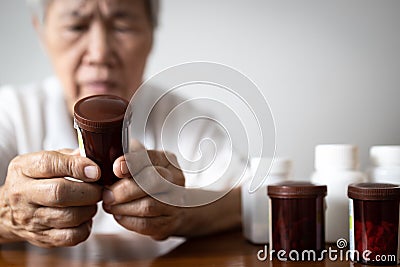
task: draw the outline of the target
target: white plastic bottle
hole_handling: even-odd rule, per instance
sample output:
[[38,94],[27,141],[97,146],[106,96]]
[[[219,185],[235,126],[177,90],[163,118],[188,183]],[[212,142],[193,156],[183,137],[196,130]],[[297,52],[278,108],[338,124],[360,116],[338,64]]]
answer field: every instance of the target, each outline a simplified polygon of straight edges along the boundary
[[326,242],[335,242],[342,237],[349,241],[349,216],[347,190],[349,184],[361,182],[366,182],[366,176],[362,173],[358,171],[358,150],[356,146],[352,145],[339,145],[318,145],[315,149],[315,171],[311,179],[313,183],[326,184],[328,191],[326,201],[327,205],[325,221],[326,229]]
[[369,176],[371,182],[375,182],[390,183],[400,185],[400,146],[374,146],[370,148],[370,162],[372,166],[368,172]]
[[[270,171],[267,178],[259,189],[253,193],[249,193],[249,186],[252,179],[246,180],[242,187],[242,215],[243,233],[246,239],[256,244],[267,244],[269,241],[269,201],[267,193],[267,185],[287,180],[290,175],[291,169],[291,160],[284,158],[274,158]],[[265,168],[266,171],[270,167],[271,159],[269,158],[255,158],[250,161],[251,167],[250,165],[251,178],[255,176],[257,168]]]

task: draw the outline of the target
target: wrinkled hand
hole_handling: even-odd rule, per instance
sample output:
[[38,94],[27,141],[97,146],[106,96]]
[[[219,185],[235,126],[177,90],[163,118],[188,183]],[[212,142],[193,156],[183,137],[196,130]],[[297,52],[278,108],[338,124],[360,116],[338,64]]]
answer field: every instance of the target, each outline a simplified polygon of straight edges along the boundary
[[97,208],[96,204],[101,198],[102,191],[101,187],[95,184],[70,181],[63,177],[72,177],[87,182],[95,182],[100,176],[100,168],[90,159],[75,155],[70,151],[63,151],[47,151],[22,155],[13,159],[9,166],[6,180],[0,191],[0,226],[9,233],[14,235],[16,240],[24,240],[41,247],[73,246],[87,239],[91,231],[92,217],[96,214]]
[[[185,180],[183,173],[179,168],[175,155],[153,150],[146,150],[142,145],[138,145],[135,149],[127,155],[130,161],[135,163],[134,169],[129,172],[124,156],[122,156],[114,162],[113,169],[116,176],[120,178],[124,178],[103,191],[103,207],[106,212],[113,214],[117,222],[125,228],[142,234],[151,236],[154,240],[162,240],[167,238],[172,235],[176,234],[184,221],[185,212],[183,208],[168,205],[156,200],[144,192],[136,183],[132,176],[143,181],[157,181],[155,178],[160,176],[172,183],[177,185],[184,186]],[[148,185],[152,194],[169,194],[171,198],[178,197],[170,192],[168,187],[155,183]]]

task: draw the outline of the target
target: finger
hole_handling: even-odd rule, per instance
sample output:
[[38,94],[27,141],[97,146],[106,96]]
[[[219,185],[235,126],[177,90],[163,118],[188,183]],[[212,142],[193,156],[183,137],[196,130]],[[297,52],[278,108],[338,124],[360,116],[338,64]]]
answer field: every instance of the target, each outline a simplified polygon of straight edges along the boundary
[[[170,171],[164,168],[160,167],[148,167],[141,171],[135,179],[124,179],[112,185],[109,189],[104,190],[103,196],[103,200],[106,204],[111,205],[123,203],[128,202],[147,196],[147,194],[153,194],[165,192],[169,189],[168,184],[160,182],[160,179],[172,180],[172,175]],[[140,186],[135,182],[140,180]],[[146,188],[146,192],[142,189],[142,188]]]
[[15,167],[19,167],[24,175],[33,178],[52,178],[69,176],[87,182],[93,182],[99,179],[101,174],[100,169],[93,161],[85,157],[68,155],[55,151],[44,151],[42,152],[28,154],[17,157],[13,163]]
[[173,165],[169,165],[166,169],[170,171],[174,179],[168,180],[172,183],[176,185],[184,187],[185,185],[185,177],[183,173],[180,169],[176,169]]
[[[126,161],[125,156],[121,156],[116,160],[115,161],[113,165],[113,171],[116,176],[120,178],[129,178],[133,177],[129,170]],[[128,155],[131,153],[143,152],[138,154],[145,156],[146,155],[145,150],[146,152],[144,145],[141,143],[136,139],[131,139],[129,145],[129,153],[125,154]],[[132,170],[133,176],[137,172],[141,170],[144,166],[150,165],[151,161],[147,160],[148,164],[137,164],[134,159],[135,164],[133,165],[136,166],[140,165],[139,166],[137,171]]]
[[44,207],[40,207],[34,212],[34,217],[39,224],[48,228],[52,228],[61,229],[66,228],[77,227],[85,222],[89,221],[93,218],[97,211],[97,205],[91,205],[93,206],[78,207],[56,208]]
[[151,217],[166,216],[174,212],[174,207],[167,205],[156,200],[150,197],[144,197],[134,201],[126,203],[109,206],[103,204],[103,208],[105,211],[114,215],[128,216],[143,217]]
[[73,149],[68,149],[66,152],[68,153],[64,153],[63,149],[62,151],[58,151],[60,152],[68,155],[79,156],[80,156],[80,151],[78,147],[77,149],[71,150]]
[[146,193],[137,185],[133,179],[123,179],[115,183],[110,187],[104,189],[102,194],[103,204],[112,205],[126,202],[146,196]]
[[80,154],[79,148],[75,149],[60,149],[56,151],[59,152],[63,154],[70,155],[72,155],[79,156]]
[[39,241],[43,241],[48,244],[50,243],[52,247],[70,246],[74,246],[84,241],[89,237],[91,230],[92,225],[92,221],[90,221],[82,224],[77,227],[60,229],[54,229],[46,230],[41,233],[42,238],[39,238]]
[[176,156],[171,153],[163,151],[151,150],[138,150],[126,154],[122,157],[118,158],[114,163],[113,168],[114,172],[117,176],[121,178],[125,178],[135,176],[146,167],[153,166],[167,167],[171,165],[179,169],[179,167]]
[[180,186],[184,186],[184,178],[182,173],[175,170],[174,169],[170,170],[168,168],[156,166],[157,167],[151,166],[143,169],[140,173],[133,177],[136,183],[145,191],[149,194],[153,194],[166,193],[175,188],[172,184]]
[[113,171],[115,175],[119,178],[131,178],[132,176],[128,168],[127,163],[124,156],[121,156],[114,161],[113,167]]
[[145,150],[145,147],[139,140],[135,139],[131,139],[129,145],[130,152],[141,150]]
[[[150,159],[146,150],[138,150],[140,151],[136,151],[128,153],[123,156],[123,160],[121,157],[117,159],[114,163],[113,168],[115,174],[119,177],[123,175],[126,175],[127,172],[130,173],[130,176],[134,176],[137,174],[146,167],[151,166],[153,165]],[[125,163],[125,166],[121,166],[120,163]],[[125,167],[129,167],[128,171],[127,169],[126,171]],[[121,162],[121,161],[125,161],[126,162]],[[132,163],[133,164],[128,164],[128,163]],[[121,169],[124,168],[124,170]]]
[[166,151],[148,150],[147,149],[148,156],[154,166],[159,166],[166,167],[171,164],[175,165],[177,162],[176,156],[172,153]]
[[165,239],[170,236],[172,232],[176,229],[177,221],[179,220],[175,220],[174,217],[166,216],[147,218],[128,216],[121,216],[117,215],[113,218],[121,225],[127,229],[144,235],[148,235],[152,237],[157,240],[161,240]]
[[63,154],[71,155],[75,152],[74,151],[73,149],[65,148],[64,149],[60,149],[56,151],[59,152]]
[[35,180],[33,187],[29,188],[30,192],[36,192],[33,194],[31,193],[27,194],[30,198],[29,200],[31,204],[34,204],[49,207],[60,207],[83,206],[88,206],[93,205],[100,201],[102,197],[102,189],[99,185],[87,183],[78,183],[61,178],[54,179]]

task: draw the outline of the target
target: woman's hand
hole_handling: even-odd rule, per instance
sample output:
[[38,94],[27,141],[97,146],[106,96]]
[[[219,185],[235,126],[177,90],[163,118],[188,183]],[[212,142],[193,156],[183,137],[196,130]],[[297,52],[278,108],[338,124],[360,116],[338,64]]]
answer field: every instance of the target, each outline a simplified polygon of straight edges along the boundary
[[[27,154],[14,158],[9,166],[5,183],[0,189],[0,242],[27,241],[37,246],[46,247],[73,246],[87,239],[91,231],[92,217],[96,214],[97,208],[96,203],[101,200],[102,188],[94,183],[100,176],[100,169],[94,162],[89,159],[75,155],[64,150],[63,152],[49,151]],[[70,181],[63,177],[72,177],[88,183],[83,183]]]
[[[148,235],[157,240],[163,240],[170,236],[178,233],[180,228],[185,220],[185,209],[165,204],[155,199],[148,195],[140,188],[132,177],[132,175],[143,181],[156,181],[160,176],[172,183],[180,186],[184,186],[185,180],[183,173],[178,167],[176,157],[172,154],[159,151],[149,150],[145,150],[143,146],[140,146],[134,151],[128,154],[129,160],[136,163],[131,175],[128,169],[124,156],[122,156],[115,161],[113,167],[115,175],[122,179],[104,191],[103,196],[103,207],[106,212],[113,214],[117,222],[127,229],[143,234]],[[158,182],[148,186],[153,194],[170,194],[172,199],[178,197],[172,194],[167,187],[161,186]]]
[[[115,175],[122,179],[103,191],[103,207],[106,212],[113,214],[116,221],[127,229],[143,234],[148,235],[157,240],[162,240],[172,236],[179,236],[190,237],[211,234],[241,227],[241,215],[240,188],[235,188],[223,197],[206,205],[195,207],[187,207],[188,198],[209,199],[213,196],[220,195],[220,192],[208,191],[200,189],[185,189],[183,194],[173,191],[168,187],[155,182],[160,175],[165,179],[177,185],[184,186],[185,182],[184,175],[180,169],[176,158],[173,154],[160,151],[147,150],[140,144],[135,144],[133,151],[126,156],[130,162],[135,162],[130,170],[135,178],[130,174],[124,155],[114,162],[113,168]],[[163,194],[163,199],[173,199],[172,203],[181,203],[180,207],[168,205],[156,200],[144,192],[136,183],[135,179],[143,182],[150,181],[146,189],[153,194]]]

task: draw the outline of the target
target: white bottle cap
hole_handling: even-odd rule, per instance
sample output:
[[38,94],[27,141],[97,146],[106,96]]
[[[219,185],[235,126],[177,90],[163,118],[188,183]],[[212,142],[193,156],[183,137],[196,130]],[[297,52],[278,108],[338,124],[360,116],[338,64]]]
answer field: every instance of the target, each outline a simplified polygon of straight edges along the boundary
[[400,146],[374,146],[370,148],[370,157],[371,163],[375,166],[400,166]]
[[345,144],[332,144],[328,145],[317,145],[315,149],[315,168],[317,171],[324,170],[356,170],[358,167],[358,150],[357,146],[353,145]]
[[275,157],[272,163],[271,169],[270,170],[270,174],[290,174],[292,168],[292,164],[291,160],[287,158]]
[[[292,167],[292,162],[290,159],[282,157],[275,157],[274,159],[270,158],[252,158],[250,163],[253,169],[260,168],[268,168],[271,166],[270,171],[269,174],[290,174]],[[271,164],[271,160],[272,162],[272,166]]]

